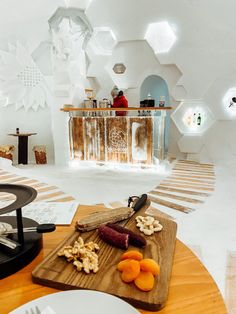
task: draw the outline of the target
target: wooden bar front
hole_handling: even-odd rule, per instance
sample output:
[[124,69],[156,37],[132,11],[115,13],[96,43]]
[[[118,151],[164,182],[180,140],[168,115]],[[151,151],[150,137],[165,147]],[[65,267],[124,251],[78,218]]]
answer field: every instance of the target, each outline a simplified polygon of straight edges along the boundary
[[126,116],[122,117],[81,117],[78,116],[70,118],[69,125],[71,157],[75,160],[124,163],[139,163],[148,165],[152,165],[154,152],[153,150],[154,124],[153,122],[155,117],[151,116],[139,117]]

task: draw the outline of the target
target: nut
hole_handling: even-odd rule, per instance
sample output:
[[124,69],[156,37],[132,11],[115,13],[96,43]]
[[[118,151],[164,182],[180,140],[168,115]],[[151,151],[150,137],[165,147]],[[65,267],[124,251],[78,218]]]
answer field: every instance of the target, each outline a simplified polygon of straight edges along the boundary
[[73,262],[73,264],[80,273],[83,269],[85,273],[90,273],[91,270],[94,274],[95,273],[99,270],[98,263],[98,255],[94,252],[99,250],[99,246],[94,242],[92,242],[84,243],[84,240],[80,237],[75,241],[73,246],[66,246],[56,254],[59,256],[64,256],[67,260],[69,262]]
[[137,223],[136,224],[136,225],[140,230],[142,232],[146,235],[151,235],[155,232],[161,231],[163,228],[163,227],[158,220],[155,220],[154,217],[150,216],[137,216],[135,219]]

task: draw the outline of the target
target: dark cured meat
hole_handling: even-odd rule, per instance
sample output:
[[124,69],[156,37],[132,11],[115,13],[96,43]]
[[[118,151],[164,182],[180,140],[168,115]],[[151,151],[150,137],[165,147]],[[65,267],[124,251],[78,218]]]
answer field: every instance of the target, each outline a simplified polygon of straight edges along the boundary
[[129,235],[120,233],[109,227],[105,225],[101,225],[98,230],[98,233],[101,239],[105,242],[116,247],[123,249],[127,249],[129,244]]
[[109,227],[116,231],[122,234],[128,234],[129,236],[129,244],[130,244],[137,247],[144,247],[146,244],[146,239],[140,235],[135,233],[132,231],[119,225],[111,223],[109,223],[105,225]]

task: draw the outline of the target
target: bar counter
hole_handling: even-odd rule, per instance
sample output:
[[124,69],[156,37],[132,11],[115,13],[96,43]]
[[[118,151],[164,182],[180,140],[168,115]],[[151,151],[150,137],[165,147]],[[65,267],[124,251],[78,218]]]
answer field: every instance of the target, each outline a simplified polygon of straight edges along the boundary
[[[151,166],[156,164],[159,160],[163,160],[165,156],[165,148],[166,112],[171,110],[171,107],[144,107],[114,108],[70,108],[66,106],[60,110],[69,113],[70,118],[69,121],[69,135],[71,159],[78,161],[85,161],[108,162],[126,164],[140,164],[144,166]],[[115,111],[127,112],[127,116],[114,116]]]

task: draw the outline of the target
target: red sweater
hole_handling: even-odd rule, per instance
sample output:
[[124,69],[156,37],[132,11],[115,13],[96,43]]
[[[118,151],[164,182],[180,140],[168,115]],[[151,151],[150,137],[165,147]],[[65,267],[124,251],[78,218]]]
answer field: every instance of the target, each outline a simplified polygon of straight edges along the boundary
[[[114,98],[113,103],[113,108],[128,108],[128,102],[124,95],[120,96],[118,96]],[[125,111],[116,111],[116,116],[126,116],[127,114],[127,112]]]

